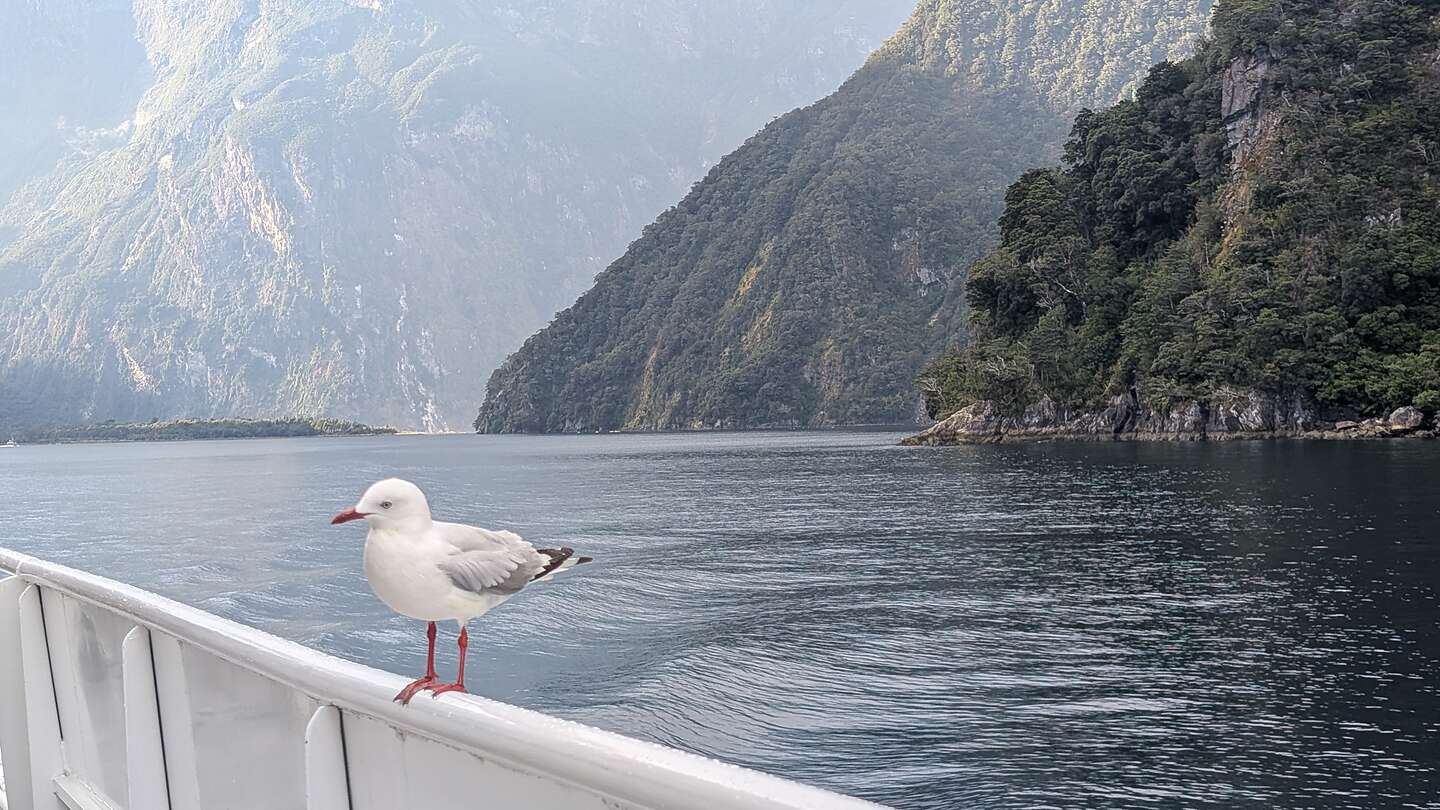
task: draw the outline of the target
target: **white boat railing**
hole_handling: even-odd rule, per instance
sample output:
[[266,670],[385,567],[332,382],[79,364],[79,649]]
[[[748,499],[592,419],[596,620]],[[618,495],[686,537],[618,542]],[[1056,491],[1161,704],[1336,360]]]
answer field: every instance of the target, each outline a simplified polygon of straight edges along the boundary
[[401,707],[391,700],[407,679],[334,657],[138,589],[0,548],[0,570],[15,575],[0,580],[0,810],[300,810],[515,808],[755,810],[874,810],[874,804],[475,696],[454,694]]

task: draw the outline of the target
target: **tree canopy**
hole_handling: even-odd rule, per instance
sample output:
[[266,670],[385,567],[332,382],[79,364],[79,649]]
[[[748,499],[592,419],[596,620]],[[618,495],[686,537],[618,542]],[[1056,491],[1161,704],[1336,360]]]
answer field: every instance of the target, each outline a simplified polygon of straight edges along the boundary
[[1298,396],[1331,411],[1370,416],[1412,403],[1432,412],[1440,407],[1440,49],[1440,4],[1430,0],[1334,1],[1220,0],[1210,40],[1188,61],[1157,64],[1132,100],[1076,116],[1060,167],[1028,171],[1007,190],[999,246],[975,264],[966,280],[967,346],[931,364],[920,377],[931,415],[942,415],[981,399],[1015,412],[1043,396],[1083,408],[1130,389],[1157,408],[1240,388]]

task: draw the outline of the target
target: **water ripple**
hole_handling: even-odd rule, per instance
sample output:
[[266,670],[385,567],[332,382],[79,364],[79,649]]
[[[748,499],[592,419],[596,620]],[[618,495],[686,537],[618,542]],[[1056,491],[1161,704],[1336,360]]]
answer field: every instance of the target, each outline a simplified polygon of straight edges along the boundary
[[[515,601],[473,626],[471,677],[481,692],[508,701],[915,810],[960,807],[1440,807],[1440,634],[1437,630],[1440,528],[1432,498],[1440,446],[1429,444],[1050,445],[913,450],[894,447],[891,433],[540,437],[432,437],[21,448],[0,457],[0,488],[11,494],[6,544],[139,585],[345,657],[409,674],[423,666],[422,626],[391,614],[370,595],[359,572],[360,533],[326,525],[371,479],[395,473],[421,482],[444,517],[516,529],[540,541],[570,544],[598,557],[590,569]],[[447,634],[441,668],[454,666]]]

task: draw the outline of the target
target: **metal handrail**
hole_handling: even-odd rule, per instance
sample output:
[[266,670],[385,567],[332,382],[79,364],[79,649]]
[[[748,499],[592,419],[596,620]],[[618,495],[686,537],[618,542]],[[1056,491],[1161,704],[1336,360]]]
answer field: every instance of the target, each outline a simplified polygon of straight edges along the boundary
[[0,570],[123,616],[149,630],[167,634],[244,669],[286,685],[342,712],[355,712],[525,772],[619,801],[651,808],[710,808],[717,810],[875,810],[879,805],[473,695],[447,695],[444,699],[399,706],[391,698],[407,681],[400,676],[338,658],[139,589],[0,547]]

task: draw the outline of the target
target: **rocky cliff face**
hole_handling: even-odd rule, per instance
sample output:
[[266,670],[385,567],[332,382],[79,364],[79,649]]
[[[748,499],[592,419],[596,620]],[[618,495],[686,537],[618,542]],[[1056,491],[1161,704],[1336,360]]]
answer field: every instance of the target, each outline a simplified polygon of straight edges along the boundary
[[1260,44],[1250,53],[1232,60],[1223,75],[1221,85],[1222,95],[1221,114],[1234,167],[1244,165],[1255,146],[1278,122],[1278,116],[1273,114],[1275,88],[1269,78],[1280,56],[1267,45]]
[[394,3],[114,0],[82,8],[0,0],[0,110],[21,112],[0,125],[0,424],[233,415],[323,415],[436,429],[468,422],[488,372],[523,338],[588,285],[596,270],[725,150],[765,119],[817,95],[849,72],[905,13],[896,0],[839,3],[818,14],[806,3],[751,0],[719,6],[692,0],[464,4],[449,2]]

